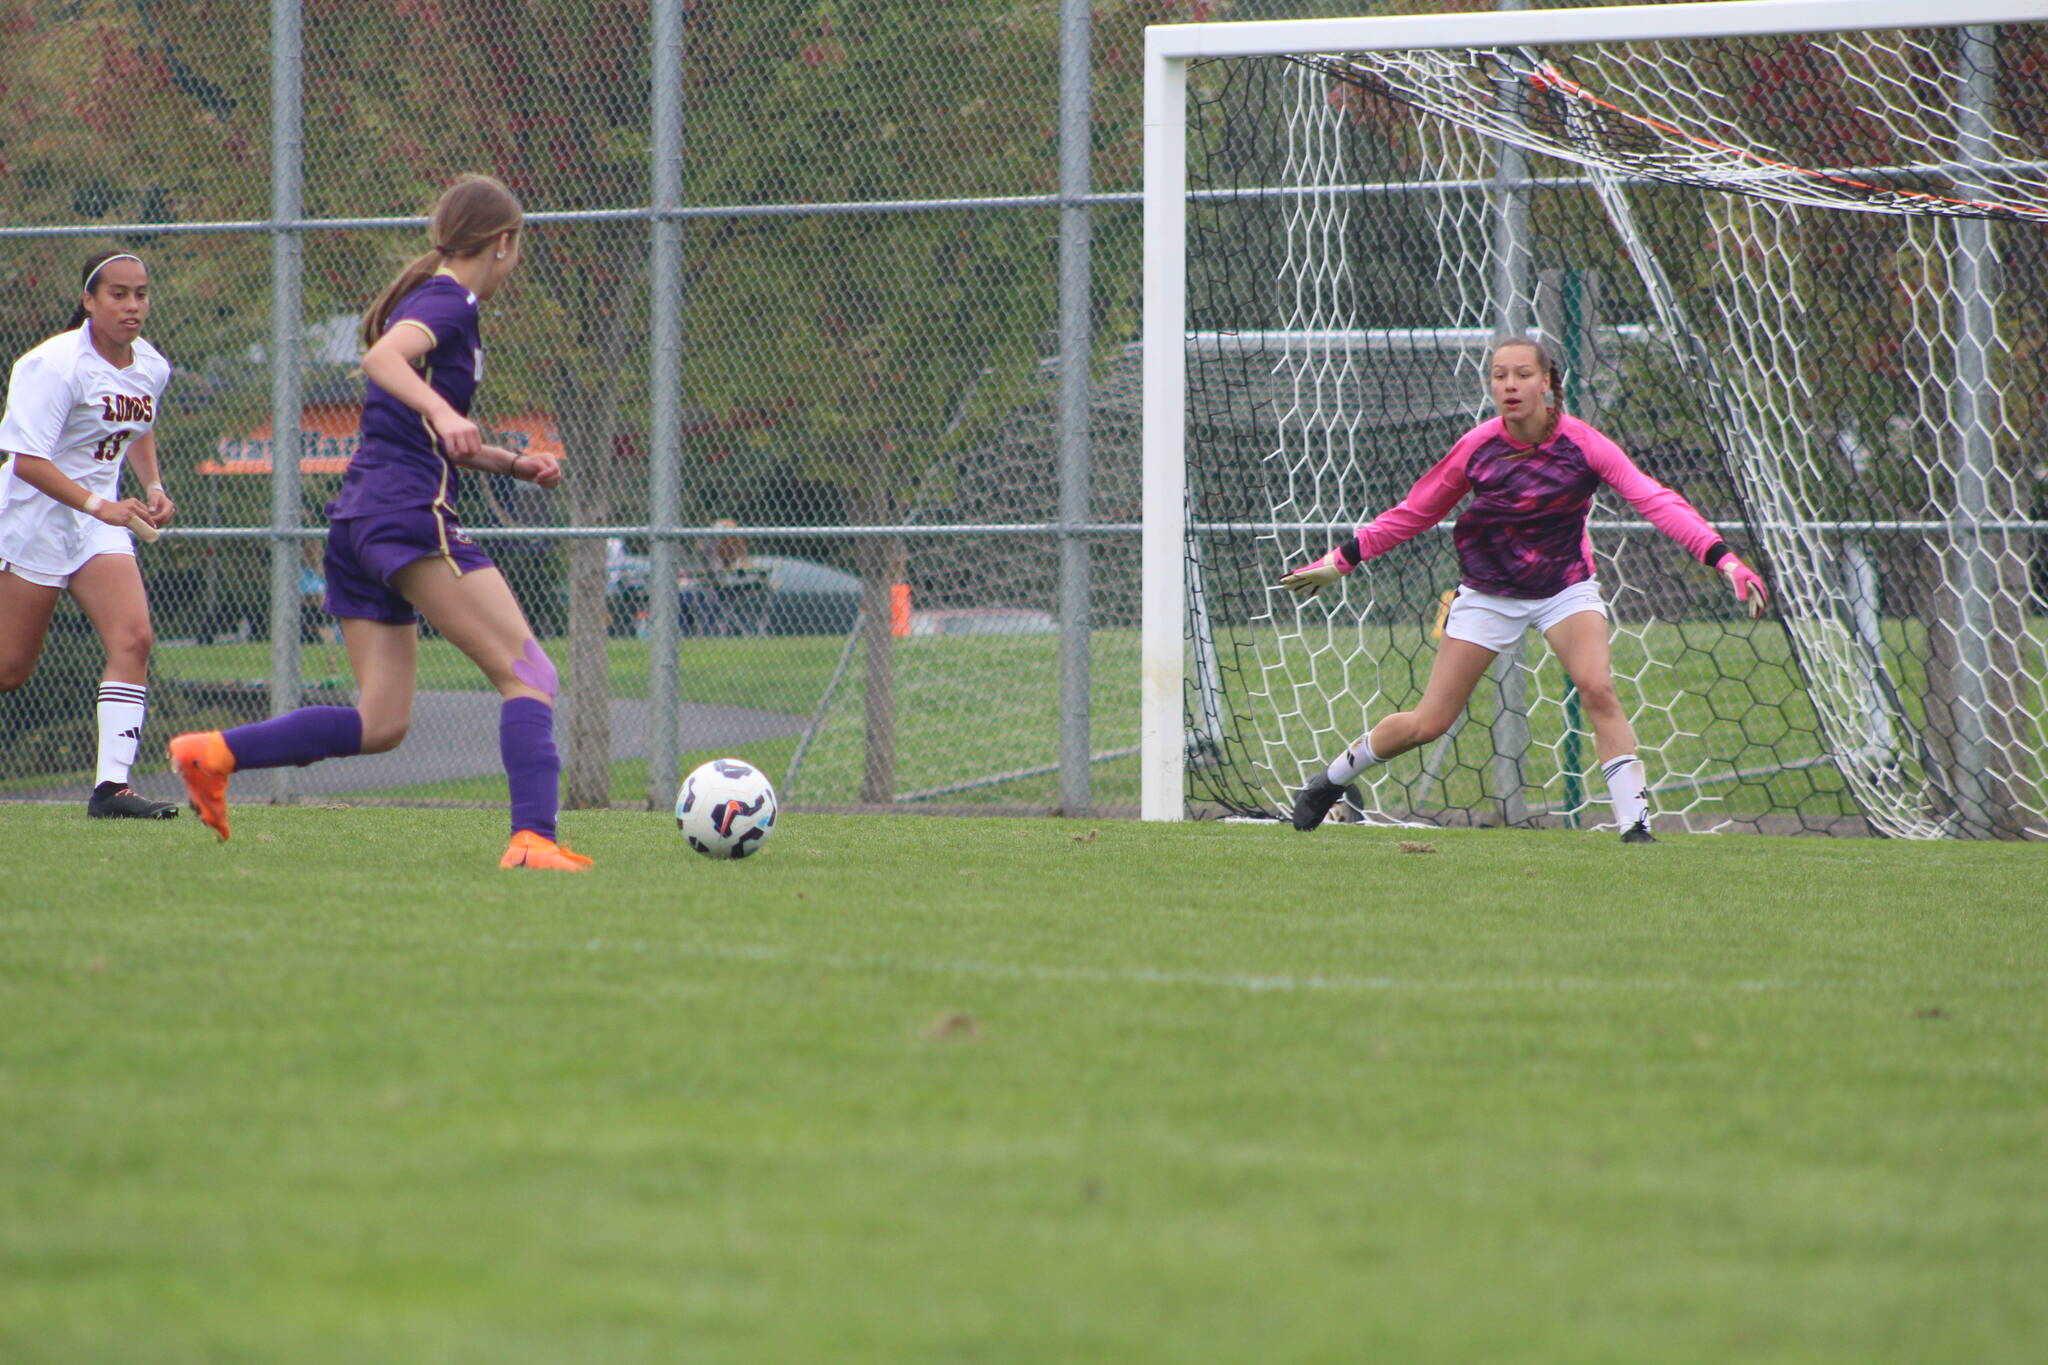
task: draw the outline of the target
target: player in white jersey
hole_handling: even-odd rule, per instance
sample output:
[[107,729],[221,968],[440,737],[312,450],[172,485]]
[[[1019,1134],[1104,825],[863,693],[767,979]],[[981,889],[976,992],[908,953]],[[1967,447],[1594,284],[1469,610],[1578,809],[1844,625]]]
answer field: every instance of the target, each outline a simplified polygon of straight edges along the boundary
[[[90,816],[167,819],[176,816],[177,805],[144,799],[128,785],[146,711],[148,658],[152,640],[149,609],[129,527],[136,519],[158,528],[175,512],[161,480],[153,430],[171,367],[140,334],[149,311],[148,274],[143,262],[130,252],[107,252],[88,260],[81,275],[82,299],[67,329],[30,350],[14,364],[0,430],[0,634],[0,692],[25,685],[36,665],[59,595],[68,590],[99,633],[107,657],[98,697],[98,768],[87,811]],[[123,465],[131,467],[144,486],[143,499],[120,495]]]

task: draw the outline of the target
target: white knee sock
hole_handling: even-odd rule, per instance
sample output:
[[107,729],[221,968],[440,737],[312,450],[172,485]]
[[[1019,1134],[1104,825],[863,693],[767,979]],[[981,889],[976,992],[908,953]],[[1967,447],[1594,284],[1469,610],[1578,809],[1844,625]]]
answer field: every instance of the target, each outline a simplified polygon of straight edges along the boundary
[[1646,777],[1644,766],[1633,753],[1610,759],[1601,765],[1607,784],[1613,810],[1619,829],[1625,832],[1646,820],[1648,811],[1645,789]]
[[95,784],[111,781],[125,784],[138,751],[140,736],[145,717],[147,692],[145,686],[114,682],[102,682],[98,695],[98,757]]
[[1328,780],[1339,786],[1349,785],[1367,768],[1381,761],[1372,750],[1369,731],[1327,767],[1326,774]]

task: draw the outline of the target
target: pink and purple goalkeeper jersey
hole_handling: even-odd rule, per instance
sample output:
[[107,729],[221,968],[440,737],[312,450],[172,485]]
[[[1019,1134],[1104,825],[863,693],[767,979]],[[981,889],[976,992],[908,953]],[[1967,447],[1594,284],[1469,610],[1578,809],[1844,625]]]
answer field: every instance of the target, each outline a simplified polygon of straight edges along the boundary
[[1511,439],[1499,417],[1483,422],[1457,441],[1447,455],[1412,487],[1405,499],[1356,532],[1356,559],[1371,559],[1439,522],[1470,492],[1474,498],[1455,523],[1454,537],[1463,583],[1478,592],[1520,599],[1545,599],[1593,576],[1593,557],[1585,524],[1596,487],[1604,481],[1695,559],[1702,559],[1721,539],[1684,498],[1641,471],[1614,442],[1577,417],[1562,415],[1550,440],[1533,449]]
[[[329,518],[356,518],[430,506],[453,507],[459,483],[456,467],[442,454],[440,442],[423,416],[373,382],[366,382],[359,441],[338,495],[326,508]],[[466,416],[481,375],[483,359],[476,296],[452,276],[433,275],[397,303],[384,330],[414,325],[432,337],[433,345],[415,364],[415,371],[458,412]]]

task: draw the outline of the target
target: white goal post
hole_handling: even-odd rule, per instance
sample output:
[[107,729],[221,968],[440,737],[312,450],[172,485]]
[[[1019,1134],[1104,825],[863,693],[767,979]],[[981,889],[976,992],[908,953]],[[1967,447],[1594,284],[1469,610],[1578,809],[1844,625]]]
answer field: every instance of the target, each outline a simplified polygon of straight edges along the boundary
[[[1794,0],[1454,13],[1403,17],[1162,25],[1148,29],[1145,70],[1140,816],[1149,821],[1184,819],[1189,810],[1189,768],[1232,703],[1214,677],[1214,642],[1189,639],[1191,600],[1207,615],[1229,610],[1228,596],[1188,580],[1216,571],[1217,551],[1190,553],[1190,522],[1202,516],[1190,491],[1190,355],[1219,349],[1211,320],[1190,314],[1190,210],[1200,211],[1205,190],[1190,183],[1190,67],[1213,59],[1289,58],[1319,78],[1361,62],[1385,79],[1395,102],[1433,114],[1432,99],[1458,100],[1417,67],[1371,67],[1374,54],[1571,52],[1583,46],[1748,40],[1797,35],[1884,34],[1912,30],[1965,30],[1974,26],[2037,25],[2048,17],[2045,0],[1953,0],[1931,8],[1924,0]],[[1655,257],[1632,237],[1627,204],[1613,202],[1613,184],[1635,178],[1736,190],[1743,208],[1726,211],[1728,242],[1749,245],[1762,262],[1751,269],[1764,278],[1800,254],[1789,229],[1768,220],[1781,199],[1795,212],[1893,213],[1905,218],[1924,211],[1953,219],[1980,219],[1974,210],[2048,223],[2048,180],[2038,176],[2039,161],[2015,161],[2011,139],[1996,144],[1973,128],[1969,91],[1914,96],[1915,99],[1960,99],[1963,113],[1946,106],[1947,126],[1962,149],[1943,160],[1971,164],[1972,148],[1981,140],[1987,163],[2032,167],[2015,187],[2006,184],[1971,194],[1968,171],[1943,164],[1956,198],[1888,186],[1920,183],[1905,174],[1929,169],[1923,165],[1819,171],[1752,153],[1731,140],[1741,132],[1710,108],[1698,115],[1637,112],[1574,86],[1586,106],[1707,148],[1701,158],[1748,158],[1695,172],[1651,159],[1640,169],[1594,156],[1581,159],[1570,149],[1577,133],[1572,110],[1561,112],[1549,128],[1529,135],[1506,123],[1504,133],[1486,121],[1506,118],[1497,110],[1474,116],[1460,133],[1493,138],[1502,164],[1519,167],[1526,148],[1569,166],[1594,190],[1587,198],[1599,210],[1599,196],[1607,196],[1605,230],[1620,234],[1623,255],[1634,260],[1642,279],[1626,281],[1636,303],[1626,321],[1601,318],[1580,303],[1580,291],[1599,286],[1573,269],[1551,270],[1541,287],[1550,291],[1541,314],[1534,265],[1526,266],[1519,304],[1485,302],[1432,330],[1409,333],[1415,351],[1439,348],[1431,336],[1489,335],[1499,331],[1536,331],[1556,342],[1585,320],[1584,332],[1599,330],[1611,347],[1645,347],[1643,333],[1656,330],[1675,349],[1690,344],[1706,374],[1694,385],[1711,391],[1704,401],[1717,405],[1742,442],[1769,446],[1786,420],[1797,421],[1800,359],[1784,349],[1797,345],[1759,335],[1752,343],[1763,360],[1753,367],[1784,375],[1791,398],[1754,398],[1734,391],[1749,384],[1712,375],[1713,360],[1694,336],[1688,344],[1673,334],[1686,330],[1685,305],[1663,290]],[[1862,598],[1837,604],[1823,600],[1843,584],[1874,573],[1858,527],[1889,536],[1910,524],[1894,515],[1888,520],[1834,516],[1824,544],[1805,528],[1816,520],[1812,499],[1798,497],[1800,479],[1825,482],[1828,476],[1783,455],[1783,465],[1734,468],[1726,475],[1742,506],[1742,521],[1716,521],[1729,526],[1731,544],[1746,540],[1761,524],[1772,531],[1768,546],[1797,580],[1783,605],[1804,627],[1790,627],[1785,661],[1788,676],[1804,677],[1817,716],[1812,754],[1790,755],[1781,770],[1843,764],[1844,809],[1860,811],[1879,833],[1919,836],[2018,832],[2019,835],[2048,836],[2048,815],[2034,795],[2012,796],[1972,787],[1970,774],[1997,767],[2004,743],[1980,713],[1991,704],[1968,688],[1974,667],[1979,678],[1999,667],[1972,658],[1994,627],[1966,619],[1961,626],[1957,676],[1967,679],[1960,700],[1950,699],[1961,719],[1939,755],[1900,739],[1896,750],[1890,735],[1904,712],[1887,671],[1883,648],[1894,648],[1874,608]],[[1984,529],[2034,536],[2039,528],[1967,490],[1983,481],[1970,461],[1978,456],[1943,456],[1961,502],[1928,518],[1928,525],[1968,523],[1967,535]],[[1387,331],[1378,319],[1344,320],[1311,308],[1296,314],[1296,352],[1341,347],[1349,364],[1351,336],[1361,353],[1371,345],[1385,349]],[[1928,303],[1941,315],[1926,324],[1927,332],[1960,357],[1955,362],[1967,375],[1972,363],[1967,353],[1973,345],[1979,370],[1999,344],[1995,321],[1965,317],[1970,305]],[[1355,477],[1337,481],[1351,505],[1336,508],[1320,489],[1314,505],[1322,510],[1285,527],[1306,543],[1327,543],[1344,533],[1343,519],[1364,520],[1385,505],[1365,505]],[[1256,192],[1307,199],[1349,193],[1355,203],[1384,186],[1299,175],[1279,178]],[[1272,737],[1246,742],[1264,755],[1245,760],[1264,765],[1267,796],[1250,798],[1253,805],[1275,813],[1272,792],[1284,790],[1304,753],[1276,755]],[[1991,258],[1986,246],[1943,242],[1927,253],[1943,252],[1944,279],[1960,295],[1964,270],[1981,268]],[[2021,674],[1994,678],[2008,709],[2040,690],[2040,678]],[[1953,539],[1930,551],[1945,582],[1950,561],[1963,565],[1964,577],[1978,572]],[[1828,438],[1862,470],[1862,453],[1854,448],[1861,438],[1850,420]],[[1757,290],[1779,289],[1763,302],[1797,309],[1798,283],[1759,281]],[[1934,799],[1913,788],[1896,792],[1900,764],[1926,773]],[[1561,758],[1554,764],[1575,801],[1581,801],[1577,772]],[[1775,193],[1763,179],[1788,178],[1809,188]],[[1646,669],[1671,668],[1679,676],[1687,661],[1659,663],[1645,645]],[[1934,400],[1951,408],[1968,403],[1968,394],[1941,393]],[[1297,152],[1274,151],[1274,163],[1298,170]],[[1694,767],[1693,796],[1717,778]],[[1512,270],[1491,255],[1471,256],[1491,270]],[[1201,694],[1198,719],[1190,720],[1191,685]],[[1288,514],[1277,502],[1267,511],[1276,527]],[[1427,782],[1437,782],[1436,756],[1423,765]],[[1332,669],[1340,673],[1356,663],[1330,655]],[[2039,759],[2039,735],[2019,740]],[[1414,461],[1399,486],[1428,468]],[[1471,413],[1479,417],[1480,391],[1473,383]],[[1573,764],[1580,763],[1576,739],[1566,739]],[[1704,816],[1693,828],[1719,827]],[[1576,807],[1554,803],[1575,820]],[[1503,693],[1502,718],[1513,706]],[[1924,145],[1901,136],[1900,147]],[[1328,722],[1343,735],[1343,719]],[[1970,616],[1967,593],[1960,614]],[[1746,169],[1753,181],[1737,184]],[[1345,416],[1356,427],[1360,414]]]

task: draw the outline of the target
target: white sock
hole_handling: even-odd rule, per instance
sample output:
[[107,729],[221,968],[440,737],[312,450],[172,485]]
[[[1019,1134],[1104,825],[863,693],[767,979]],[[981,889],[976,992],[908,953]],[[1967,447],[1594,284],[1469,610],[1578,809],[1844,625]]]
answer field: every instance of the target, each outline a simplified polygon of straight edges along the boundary
[[98,760],[95,784],[111,781],[126,784],[137,753],[146,711],[147,690],[144,686],[115,682],[102,682],[98,696]]
[[1327,767],[1326,779],[1339,786],[1349,785],[1367,768],[1381,761],[1372,750],[1369,731]]
[[1646,777],[1644,766],[1633,753],[1610,759],[1601,765],[1608,788],[1613,810],[1619,829],[1624,832],[1647,820]]

